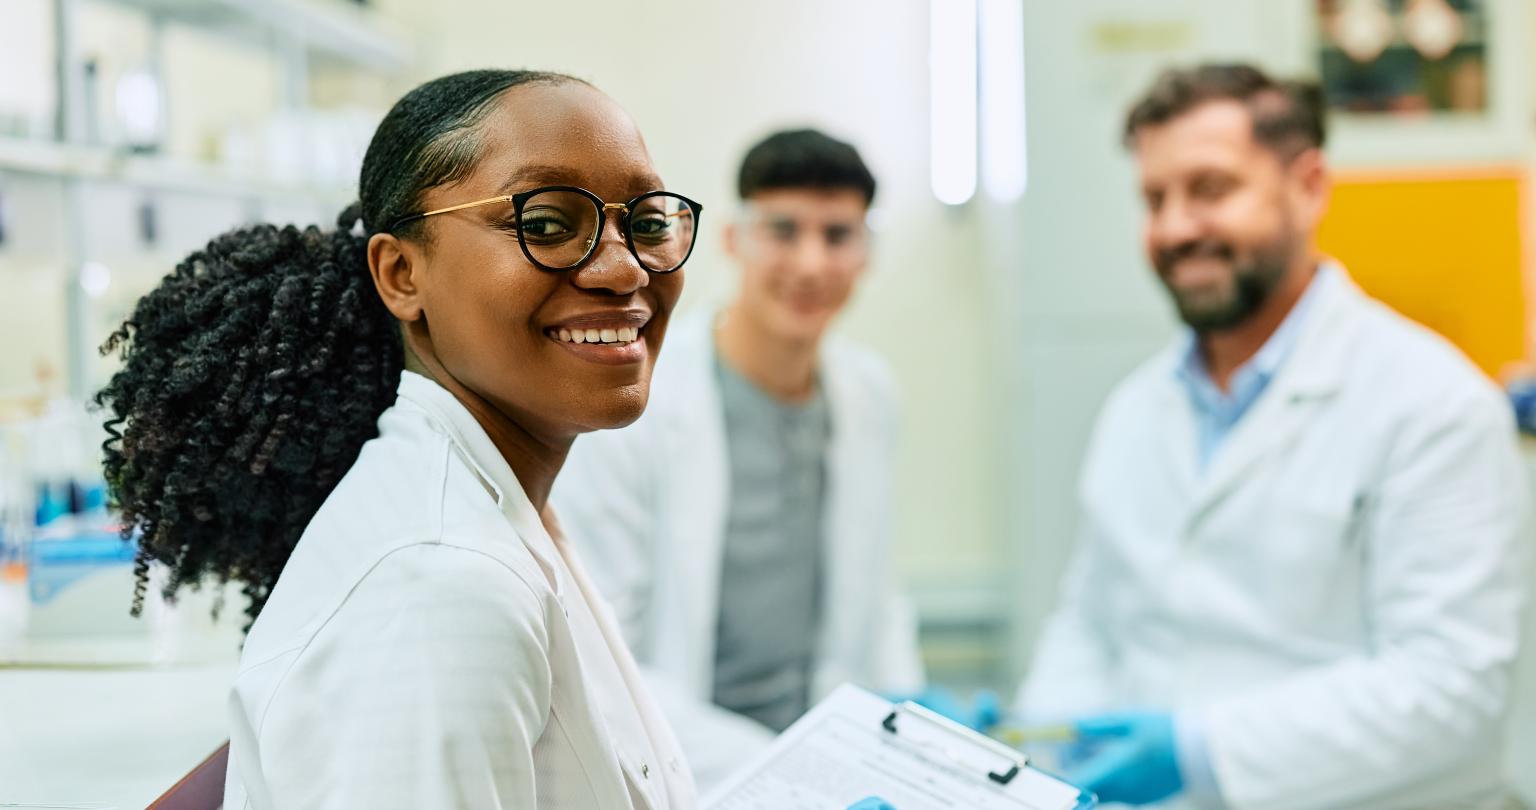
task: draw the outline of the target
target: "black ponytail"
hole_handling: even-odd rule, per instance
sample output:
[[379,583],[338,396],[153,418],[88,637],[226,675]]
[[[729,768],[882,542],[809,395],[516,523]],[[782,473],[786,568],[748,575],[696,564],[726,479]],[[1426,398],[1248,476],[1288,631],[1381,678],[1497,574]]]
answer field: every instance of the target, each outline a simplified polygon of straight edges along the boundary
[[487,70],[456,74],[424,84],[402,98],[379,125],[363,163],[359,201],[340,214],[335,230],[255,225],[221,235],[182,262],[145,297],[103,347],[103,354],[120,351],[124,365],[94,399],[106,411],[105,476],[127,536],[139,534],[133,611],[141,610],[151,561],[169,568],[165,597],[211,578],[242,583],[254,621],[308,522],[377,430],[377,417],[393,402],[403,363],[397,323],[376,294],[365,255],[369,236],[416,210],[424,190],[469,174],[480,152],[476,128],[501,92],[523,83],[572,81],[558,74]]

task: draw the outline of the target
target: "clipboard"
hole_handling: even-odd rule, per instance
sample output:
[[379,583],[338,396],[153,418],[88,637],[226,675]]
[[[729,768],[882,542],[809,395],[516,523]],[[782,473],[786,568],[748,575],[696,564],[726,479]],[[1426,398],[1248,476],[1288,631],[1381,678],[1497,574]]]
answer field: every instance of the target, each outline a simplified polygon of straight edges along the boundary
[[843,810],[867,796],[880,796],[899,810],[1086,810],[1097,805],[1096,797],[1031,767],[1026,755],[913,703],[895,705],[865,690],[844,684],[784,732],[770,746],[704,798],[705,810]]

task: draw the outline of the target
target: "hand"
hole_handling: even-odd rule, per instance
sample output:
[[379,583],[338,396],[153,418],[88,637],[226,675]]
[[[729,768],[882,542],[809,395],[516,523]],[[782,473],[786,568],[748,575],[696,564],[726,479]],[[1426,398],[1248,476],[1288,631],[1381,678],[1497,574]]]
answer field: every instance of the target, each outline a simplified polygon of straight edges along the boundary
[[929,687],[914,695],[885,695],[893,703],[911,701],[947,718],[979,732],[986,732],[1000,721],[1002,714],[999,701],[995,693],[987,690],[978,691],[970,702],[962,701],[952,691],[938,687]]
[[1132,712],[1100,715],[1078,719],[1075,725],[1081,741],[1097,747],[1068,773],[1068,781],[1095,794],[1105,803],[1118,802],[1136,805],[1158,802],[1182,791],[1184,787],[1177,759],[1173,717],[1166,712]]
[[897,810],[893,806],[883,800],[876,797],[869,797],[850,806],[847,810]]

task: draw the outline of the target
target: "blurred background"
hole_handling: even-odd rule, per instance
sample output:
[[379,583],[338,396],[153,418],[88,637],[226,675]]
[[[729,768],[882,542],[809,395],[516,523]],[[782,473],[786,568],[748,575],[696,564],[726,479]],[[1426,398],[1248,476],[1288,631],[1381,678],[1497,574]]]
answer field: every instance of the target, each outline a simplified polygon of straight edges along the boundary
[[[1117,141],[1124,108],[1162,66],[1211,59],[1251,60],[1276,73],[1321,79],[1335,112],[1329,151],[1339,182],[1322,241],[1368,291],[1449,337],[1496,379],[1531,355],[1528,183],[1536,156],[1536,14],[1527,0],[792,0],[771,2],[565,2],[556,16],[531,3],[477,0],[0,0],[0,400],[0,676],[0,688],[76,695],[83,709],[36,721],[102,740],[140,724],[118,690],[158,693],[177,709],[153,708],[161,738],[96,765],[135,775],[195,762],[221,738],[223,693],[237,653],[239,607],[231,593],[218,623],[207,614],[224,595],[209,592],[126,619],[132,556],[113,543],[96,464],[100,430],[81,404],[113,369],[96,348],[158,277],[214,234],[247,221],[330,225],[353,196],[357,169],[375,123],[404,90],[445,72],[488,65],[572,72],[608,92],[636,117],[667,184],[712,210],[689,268],[685,310],[720,304],[736,283],[717,230],[734,209],[734,174],[743,149],[774,128],[811,124],[856,143],[879,178],[873,270],[840,329],[884,354],[899,377],[904,417],[897,520],[900,560],[921,612],[925,655],[934,681],[1009,692],[1022,671],[1074,538],[1077,466],[1096,410],[1112,384],[1174,334],[1176,321],[1139,249],[1139,205],[1131,163]],[[86,673],[148,662],[182,673],[103,690]],[[0,759],[45,758],[0,720]],[[101,728],[89,701],[119,707],[117,731]],[[1511,754],[1536,762],[1528,739]],[[1522,726],[1536,728],[1528,698]]]

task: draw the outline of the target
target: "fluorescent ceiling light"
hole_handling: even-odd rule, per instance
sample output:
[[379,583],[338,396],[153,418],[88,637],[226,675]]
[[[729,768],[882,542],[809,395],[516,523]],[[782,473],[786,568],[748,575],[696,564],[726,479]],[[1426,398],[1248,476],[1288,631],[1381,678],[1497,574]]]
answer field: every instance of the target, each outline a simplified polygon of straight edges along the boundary
[[980,84],[981,162],[983,182],[989,198],[1004,203],[1017,201],[1025,193],[1028,178],[1025,91],[1024,29],[1023,0],[980,0]]
[[977,0],[930,0],[930,155],[931,183],[935,196],[945,204],[960,205],[975,195],[977,181]]

